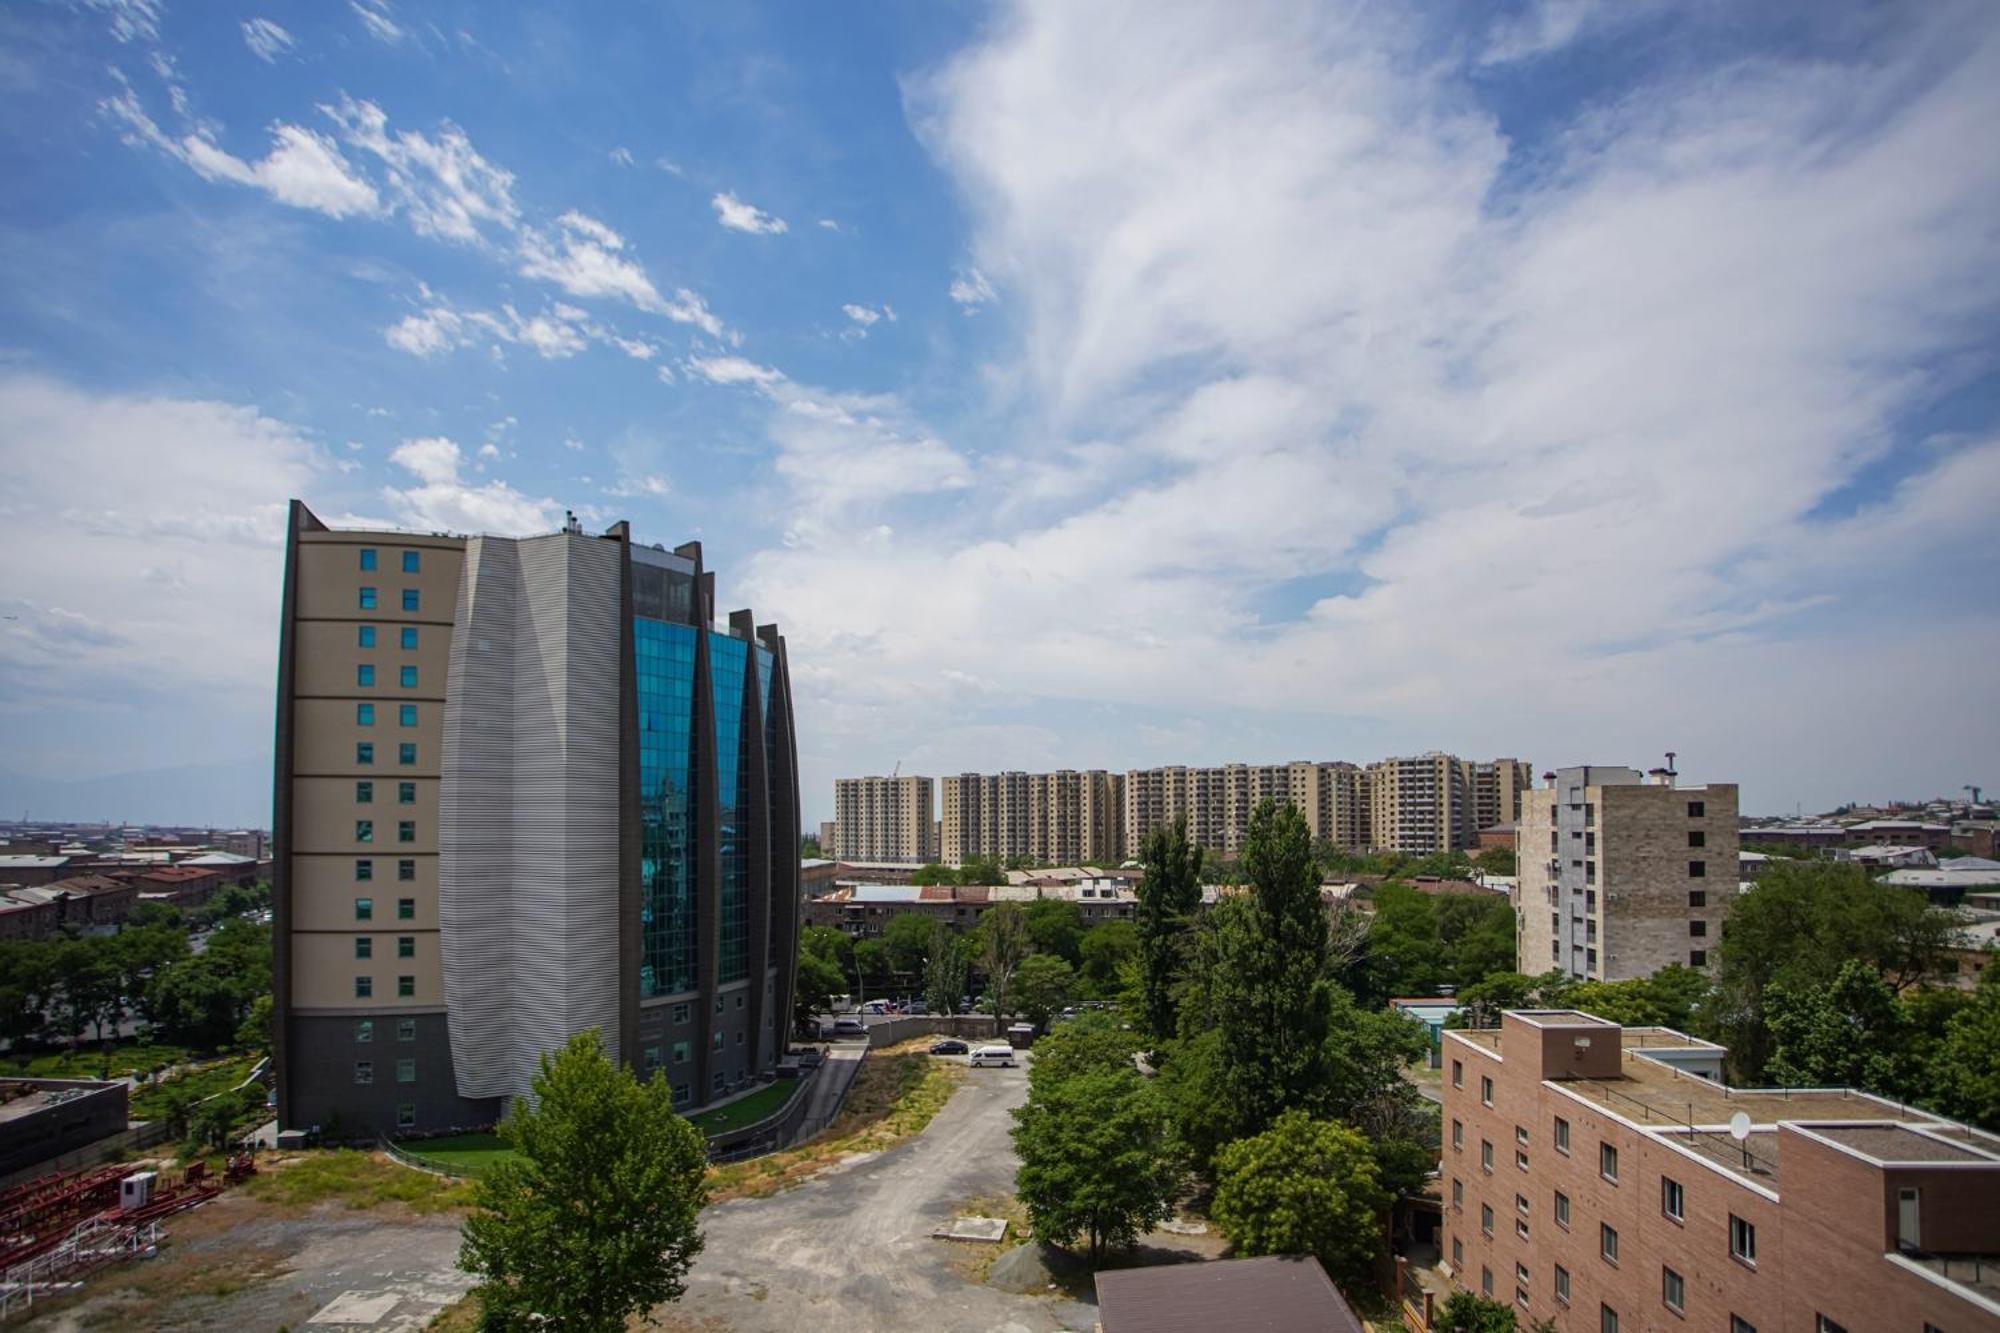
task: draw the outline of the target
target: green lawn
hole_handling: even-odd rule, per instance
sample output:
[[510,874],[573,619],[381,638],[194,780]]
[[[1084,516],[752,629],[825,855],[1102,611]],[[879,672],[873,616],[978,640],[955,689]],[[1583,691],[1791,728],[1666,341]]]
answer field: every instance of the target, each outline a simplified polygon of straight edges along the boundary
[[711,1137],[746,1126],[769,1117],[783,1108],[800,1086],[797,1080],[779,1080],[725,1106],[689,1117],[694,1126],[706,1136]]
[[99,1078],[108,1066],[111,1077],[122,1077],[198,1058],[185,1047],[138,1042],[118,1044],[107,1057],[97,1043],[87,1040],[80,1049],[41,1053],[30,1058],[23,1067],[18,1059],[7,1057],[6,1064],[26,1077],[47,1078]]
[[398,1146],[413,1157],[447,1170],[476,1175],[512,1155],[513,1151],[500,1135],[488,1133],[471,1133],[418,1141]]
[[243,1082],[258,1063],[259,1057],[246,1055],[226,1058],[159,1083],[148,1083],[134,1090],[130,1098],[129,1113],[133,1120],[152,1120],[168,1114],[174,1094],[184,1094],[190,1103],[225,1091]]

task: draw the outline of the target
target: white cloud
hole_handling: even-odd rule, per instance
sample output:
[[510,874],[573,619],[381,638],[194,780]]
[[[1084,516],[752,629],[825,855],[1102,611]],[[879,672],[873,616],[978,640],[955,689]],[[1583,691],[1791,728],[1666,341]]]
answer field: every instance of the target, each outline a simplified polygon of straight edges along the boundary
[[654,164],[656,168],[674,176],[685,178],[686,173],[683,168],[668,157],[662,156],[654,159]]
[[385,338],[392,347],[420,357],[430,357],[465,344],[465,321],[449,309],[434,307],[405,317],[385,331]]
[[625,254],[626,243],[616,231],[595,219],[574,211],[559,217],[553,236],[525,228],[519,245],[520,273],[552,282],[574,296],[621,298],[642,310],[697,327],[714,336],[720,336],[724,328],[697,294],[683,288],[664,298],[640,264]]
[[669,485],[665,478],[656,474],[649,474],[640,476],[624,478],[604,491],[606,495],[618,498],[665,498],[671,493]]
[[956,276],[948,290],[949,298],[960,305],[969,315],[979,307],[996,299],[996,292],[985,275],[978,268],[972,268]]
[[[1495,22],[1480,60],[1485,64],[1501,64],[1545,55],[1571,43],[1588,24],[1597,20],[1603,11],[1599,0],[1531,0],[1522,11],[1506,15]],[[1642,4],[1634,3],[1631,8],[1644,8]]]
[[387,114],[375,103],[343,96],[338,103],[319,108],[339,127],[344,143],[375,158],[385,174],[385,193],[402,210],[418,234],[469,244],[487,239],[488,232],[510,232],[518,225],[520,212],[513,196],[514,176],[481,156],[461,129],[447,122],[434,137],[413,131],[389,131]]
[[635,166],[635,157],[627,147],[617,146],[610,150],[607,155],[614,164],[625,167]]
[[405,30],[391,18],[392,10],[386,0],[350,0],[350,7],[371,37],[382,43],[391,45],[400,44],[407,34]]
[[756,385],[772,385],[783,381],[785,377],[777,370],[737,356],[723,356],[707,357],[697,356],[689,359],[687,369],[698,377],[719,385],[751,384]]
[[726,192],[721,192],[712,197],[711,202],[721,226],[753,234],[782,234],[788,230],[786,222]]
[[297,41],[290,32],[270,19],[259,17],[244,20],[241,25],[244,41],[252,52],[267,63],[275,63],[280,56],[291,54],[297,47]]
[[427,305],[384,330],[385,340],[396,349],[424,358],[479,344],[522,346],[547,359],[564,359],[580,354],[594,344],[612,347],[634,360],[650,360],[658,354],[658,347],[643,339],[628,337],[578,307],[556,301],[540,312],[524,314],[510,302],[495,310],[459,310],[426,288],[420,292]]
[[390,461],[410,474],[415,482],[407,487],[386,486],[381,493],[399,525],[417,530],[520,535],[554,531],[560,525],[561,507],[551,498],[531,498],[499,479],[478,486],[467,483],[461,476],[463,454],[458,444],[445,436],[406,440],[390,453]]
[[817,219],[817,226],[837,233],[843,231],[842,225],[836,220],[828,218]]
[[80,7],[108,15],[113,37],[122,44],[137,41],[157,41],[160,35],[159,27],[163,6],[156,0],[78,0]]

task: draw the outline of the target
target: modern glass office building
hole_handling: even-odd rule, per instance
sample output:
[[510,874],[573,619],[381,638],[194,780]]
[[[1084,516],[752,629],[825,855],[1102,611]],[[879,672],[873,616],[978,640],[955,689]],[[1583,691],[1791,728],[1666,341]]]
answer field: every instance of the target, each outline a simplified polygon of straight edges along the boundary
[[713,580],[695,543],[672,549],[634,544],[624,523],[598,537],[578,528],[522,539],[330,529],[294,501],[288,540],[279,677],[274,827],[276,1048],[281,1125],[355,1137],[485,1126],[528,1089],[541,1055],[584,1028],[599,1028],[608,1050],[644,1076],[663,1072],[683,1108],[705,1103],[769,1074],[784,1049],[799,915],[796,755],[784,638],[741,610],[716,623]]

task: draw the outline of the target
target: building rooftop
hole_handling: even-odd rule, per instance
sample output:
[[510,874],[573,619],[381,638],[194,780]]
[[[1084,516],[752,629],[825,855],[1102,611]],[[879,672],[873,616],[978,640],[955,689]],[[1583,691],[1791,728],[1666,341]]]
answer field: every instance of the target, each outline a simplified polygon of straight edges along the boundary
[[0,855],[0,873],[10,870],[59,869],[66,865],[71,858],[64,856],[56,856],[25,854]]
[[1206,1333],[1223,1327],[1248,1333],[1365,1333],[1365,1328],[1314,1258],[1307,1256],[1271,1256],[1132,1268],[1098,1273],[1095,1278],[1102,1333]]

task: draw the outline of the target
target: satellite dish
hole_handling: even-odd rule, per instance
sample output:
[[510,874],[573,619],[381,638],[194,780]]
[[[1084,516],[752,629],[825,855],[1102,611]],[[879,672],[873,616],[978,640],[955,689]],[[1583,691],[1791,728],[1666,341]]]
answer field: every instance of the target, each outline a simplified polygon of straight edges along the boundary
[[1739,1111],[1732,1116],[1728,1124],[1728,1130],[1732,1138],[1740,1142],[1746,1140],[1750,1133],[1752,1122],[1751,1117],[1745,1112]]

